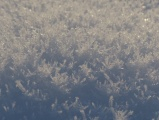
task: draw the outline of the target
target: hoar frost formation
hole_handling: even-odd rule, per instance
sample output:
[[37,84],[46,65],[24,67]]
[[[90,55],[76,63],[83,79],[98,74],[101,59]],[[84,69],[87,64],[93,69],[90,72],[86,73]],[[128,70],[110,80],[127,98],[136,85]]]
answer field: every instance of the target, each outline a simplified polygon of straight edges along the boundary
[[159,2],[155,0],[90,0],[5,0],[0,0],[0,120],[9,120],[13,119],[20,120],[65,120],[142,120],[159,119],[159,61],[159,8]]

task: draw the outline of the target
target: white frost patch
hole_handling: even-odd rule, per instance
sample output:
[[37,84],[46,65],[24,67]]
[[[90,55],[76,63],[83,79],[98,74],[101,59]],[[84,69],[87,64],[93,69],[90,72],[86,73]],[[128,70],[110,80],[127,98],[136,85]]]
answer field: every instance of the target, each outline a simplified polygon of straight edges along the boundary
[[17,87],[24,93],[28,92],[27,91],[21,83],[21,81],[20,80],[16,80],[15,83],[16,83],[16,87]]
[[6,113],[9,109],[9,107],[8,106],[3,106],[3,108],[5,111]]

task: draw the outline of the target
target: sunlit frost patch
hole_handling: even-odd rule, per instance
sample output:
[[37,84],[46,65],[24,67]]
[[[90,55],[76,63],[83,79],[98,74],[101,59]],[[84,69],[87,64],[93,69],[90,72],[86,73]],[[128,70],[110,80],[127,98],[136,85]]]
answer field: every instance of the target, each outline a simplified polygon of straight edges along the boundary
[[159,46],[158,40],[159,36],[158,31],[158,2],[154,1],[132,1],[116,0],[112,1],[108,0],[82,0],[64,0],[52,1],[38,0],[18,1],[14,0],[10,1],[1,0],[0,5],[0,95],[0,119],[5,120],[9,120],[13,119],[20,120],[54,120],[101,120],[105,119],[110,120],[136,120],[138,119],[143,120],[158,119],[159,104],[159,82],[158,80],[159,54],[158,50]]

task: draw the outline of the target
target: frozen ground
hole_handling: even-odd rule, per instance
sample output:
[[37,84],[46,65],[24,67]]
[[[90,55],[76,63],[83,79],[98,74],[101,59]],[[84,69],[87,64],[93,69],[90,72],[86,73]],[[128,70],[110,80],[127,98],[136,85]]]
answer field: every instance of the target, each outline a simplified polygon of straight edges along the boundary
[[159,120],[159,30],[159,4],[158,0],[0,0],[0,120]]

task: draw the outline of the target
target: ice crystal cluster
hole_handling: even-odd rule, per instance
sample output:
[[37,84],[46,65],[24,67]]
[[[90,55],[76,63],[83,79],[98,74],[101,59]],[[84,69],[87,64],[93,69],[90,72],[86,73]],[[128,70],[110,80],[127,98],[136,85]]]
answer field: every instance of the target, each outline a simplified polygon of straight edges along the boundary
[[0,119],[3,120],[158,120],[159,118],[159,0],[0,0]]

